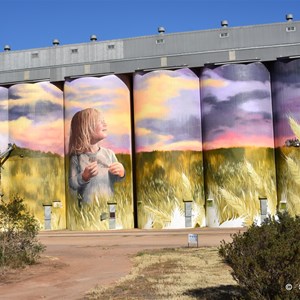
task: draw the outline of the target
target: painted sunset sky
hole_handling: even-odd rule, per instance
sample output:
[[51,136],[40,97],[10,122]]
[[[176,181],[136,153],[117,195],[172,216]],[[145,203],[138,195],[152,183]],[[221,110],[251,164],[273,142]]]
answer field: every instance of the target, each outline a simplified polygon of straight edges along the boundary
[[240,147],[254,146],[257,147],[274,147],[273,133],[270,76],[268,70],[260,63],[253,63],[248,65],[226,65],[213,69],[204,68],[200,78],[201,82],[201,90],[203,138],[203,147],[205,150],[221,148]]
[[[225,65],[214,69],[204,68],[199,76],[189,69],[183,69],[174,71],[164,70],[155,71],[144,74],[134,73],[133,90],[136,151],[202,150],[202,140],[204,149],[256,146],[261,147],[274,147],[270,74],[264,65],[259,62],[246,65]],[[17,84],[7,88],[0,87],[0,130],[1,152],[7,148],[7,143],[14,143],[18,146],[40,151],[57,153],[63,155],[65,151],[64,138],[67,152],[71,117],[78,111],[90,107],[96,108],[102,111],[108,125],[108,138],[101,142],[104,147],[108,147],[117,153],[131,153],[130,96],[129,78],[110,75],[99,78],[87,77],[65,82],[64,92],[49,82]],[[275,135],[275,146],[283,146],[286,139],[295,138],[288,121],[289,116],[300,122],[300,59],[288,63],[276,62],[272,71],[272,89]]]
[[64,152],[63,140],[64,135],[63,128],[63,92],[54,85],[48,82],[41,82],[33,84],[18,84],[9,88],[8,93],[8,98],[9,138],[11,143],[14,143],[18,146],[40,151],[57,153],[62,155]]
[[72,81],[66,81],[64,86],[65,106],[65,122],[66,152],[68,146],[71,120],[75,113],[86,108],[95,108],[102,112],[108,127],[108,137],[99,143],[104,147],[111,149],[116,153],[131,153],[131,145],[130,102],[130,90],[125,81],[114,75],[110,75],[99,78],[89,77],[80,78]]
[[148,152],[158,150],[162,151],[179,150],[202,150],[201,136],[200,99],[199,77],[192,71],[188,69],[182,69],[175,71],[169,71],[163,70],[155,71],[144,74],[135,74],[134,79],[134,101],[135,123],[135,131],[136,151],[141,152],[143,151]]
[[283,146],[286,140],[289,139],[295,138],[295,134],[293,133],[289,124],[289,117],[292,117],[296,122],[300,123],[300,60],[295,60],[287,63],[281,62],[276,62],[273,74],[272,88],[274,107],[274,115],[275,123],[274,121],[275,135],[275,143],[276,147]]

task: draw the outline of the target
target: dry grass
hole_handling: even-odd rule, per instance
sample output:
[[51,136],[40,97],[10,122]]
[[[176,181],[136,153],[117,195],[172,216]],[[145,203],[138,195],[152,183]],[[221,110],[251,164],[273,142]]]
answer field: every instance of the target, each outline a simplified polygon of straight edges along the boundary
[[[172,223],[184,222],[184,200],[189,200],[193,201],[193,227],[200,226],[204,223],[205,218],[204,201],[204,190],[202,153],[198,151],[155,151],[151,152],[142,152],[137,154],[136,166],[137,170],[137,179],[138,217],[139,228],[150,228],[158,229],[165,228]],[[179,219],[174,219],[174,213],[177,209],[180,213]]]
[[208,248],[185,248],[173,249],[151,250],[139,253],[134,259],[134,267],[129,275],[120,280],[113,286],[107,288],[99,286],[93,290],[87,293],[85,299],[157,299],[178,299],[182,300],[191,299],[231,299],[235,296],[240,294],[240,290],[231,276],[229,267],[222,262],[218,255],[217,248],[212,247]]
[[[42,230],[44,227],[44,204],[51,204],[55,201],[61,201],[63,207],[59,208],[52,207],[51,227],[53,230],[66,229],[66,218],[65,183],[64,158],[58,155],[50,153],[44,153],[23,148],[17,148],[5,165],[2,176],[2,183],[6,199],[15,195],[17,195],[24,199],[24,202],[32,215],[34,215],[40,224]],[[21,153],[25,157],[21,158],[17,154]]]
[[[300,170],[299,166],[300,156],[299,148],[295,147],[281,147],[277,150],[277,154],[278,184],[278,195],[279,201],[286,201],[287,205],[286,210],[293,216],[300,215],[300,200],[299,196],[300,190],[300,178],[299,174]],[[300,139],[300,124],[291,117],[289,117],[289,123],[292,130],[297,138]]]
[[244,148],[218,149],[209,151],[205,153],[206,169],[205,167],[206,188],[206,197],[214,199],[218,210],[219,222],[222,223],[226,221],[241,217],[244,219],[245,225],[251,225],[260,212],[259,197],[266,197],[268,200],[268,207],[273,216],[276,212],[277,199],[276,188],[276,179],[274,150],[270,148],[261,148],[250,147]]

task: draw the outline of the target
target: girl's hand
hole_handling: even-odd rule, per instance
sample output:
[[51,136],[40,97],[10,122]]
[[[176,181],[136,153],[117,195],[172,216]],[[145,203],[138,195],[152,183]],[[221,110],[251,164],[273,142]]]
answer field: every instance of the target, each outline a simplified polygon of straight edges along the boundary
[[98,166],[97,161],[95,161],[87,165],[82,174],[82,179],[87,182],[88,181],[92,178],[92,177],[97,176],[98,172]]
[[122,164],[118,162],[116,162],[112,164],[109,167],[109,172],[114,175],[116,175],[120,177],[124,177],[125,173],[125,170]]

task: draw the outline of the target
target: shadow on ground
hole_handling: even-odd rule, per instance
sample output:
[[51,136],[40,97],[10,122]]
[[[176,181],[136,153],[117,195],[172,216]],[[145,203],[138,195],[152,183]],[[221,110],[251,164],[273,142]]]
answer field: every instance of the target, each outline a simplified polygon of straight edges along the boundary
[[239,286],[233,285],[219,285],[221,286],[195,289],[188,290],[188,291],[184,293],[184,294],[197,299],[201,299],[220,300],[233,300],[244,299],[243,296],[245,295],[243,291]]

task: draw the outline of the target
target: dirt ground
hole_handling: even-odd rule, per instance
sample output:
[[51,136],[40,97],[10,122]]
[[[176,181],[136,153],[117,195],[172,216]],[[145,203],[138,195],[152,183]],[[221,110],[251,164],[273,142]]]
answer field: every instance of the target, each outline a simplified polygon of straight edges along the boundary
[[196,229],[164,230],[126,230],[91,232],[47,231],[39,233],[39,239],[47,248],[38,264],[11,273],[0,279],[0,300],[6,300],[67,299],[65,300],[83,299],[86,292],[98,285],[110,285],[129,273],[132,266],[131,259],[137,252],[147,249],[183,247],[188,247],[188,233],[198,234],[198,246],[218,246],[221,240],[230,241],[232,233],[246,230],[236,228],[232,229],[228,228],[200,228]]

